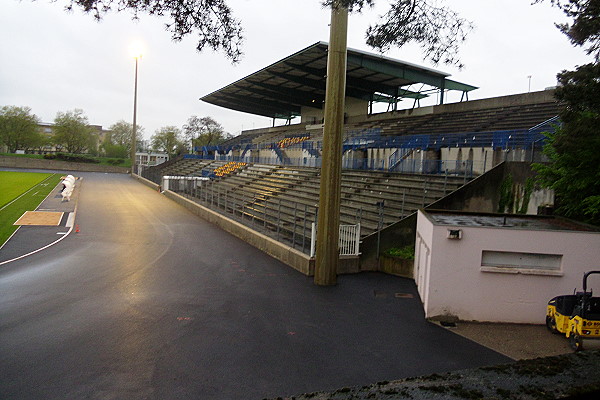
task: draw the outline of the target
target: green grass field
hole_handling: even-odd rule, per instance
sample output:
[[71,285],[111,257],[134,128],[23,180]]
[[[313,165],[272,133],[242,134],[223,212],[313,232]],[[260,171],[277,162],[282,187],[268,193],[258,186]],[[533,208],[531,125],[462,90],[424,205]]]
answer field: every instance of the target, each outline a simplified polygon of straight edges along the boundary
[[38,206],[55,187],[60,181],[60,174],[17,172],[0,171],[0,247],[9,238],[18,227],[13,225],[16,220],[23,215],[25,211],[35,210]]

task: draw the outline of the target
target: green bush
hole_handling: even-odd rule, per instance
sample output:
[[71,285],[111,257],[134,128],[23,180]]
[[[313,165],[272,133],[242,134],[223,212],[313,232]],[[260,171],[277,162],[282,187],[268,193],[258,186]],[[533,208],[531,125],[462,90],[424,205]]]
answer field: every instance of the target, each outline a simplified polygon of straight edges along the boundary
[[124,160],[120,158],[118,159],[108,159],[107,162],[109,165],[113,165],[116,166],[124,163]]
[[76,154],[72,154],[58,153],[56,154],[48,154],[44,155],[44,159],[58,160],[70,162],[89,163],[100,163],[100,161],[92,157],[84,155]]
[[385,251],[384,250],[384,255],[401,258],[409,260],[414,260],[414,255],[415,251],[414,246],[410,245],[409,245],[402,248],[391,248]]

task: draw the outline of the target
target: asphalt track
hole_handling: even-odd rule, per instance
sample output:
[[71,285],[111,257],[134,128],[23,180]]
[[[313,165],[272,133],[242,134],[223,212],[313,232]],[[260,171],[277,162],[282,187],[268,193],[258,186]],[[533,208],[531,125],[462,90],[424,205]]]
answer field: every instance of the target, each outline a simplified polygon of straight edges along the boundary
[[425,321],[414,281],[375,273],[341,276],[336,287],[315,287],[310,279],[195,216],[127,175],[84,173],[75,222],[81,229],[49,248],[0,267],[0,399],[257,399],[345,387],[511,361],[506,357]]

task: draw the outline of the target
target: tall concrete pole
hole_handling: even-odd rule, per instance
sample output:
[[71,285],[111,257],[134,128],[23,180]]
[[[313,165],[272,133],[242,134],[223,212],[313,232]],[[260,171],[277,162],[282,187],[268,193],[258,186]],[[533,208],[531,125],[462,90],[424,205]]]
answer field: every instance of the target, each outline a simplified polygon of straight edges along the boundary
[[332,6],[327,68],[326,89],[324,112],[324,131],[319,204],[317,227],[316,257],[314,283],[318,285],[335,285],[339,260],[339,232],[342,158],[342,144],[344,116],[346,77],[348,10],[336,2]]
[[131,173],[133,174],[137,172],[135,169],[136,165],[136,144],[137,124],[136,120],[137,114],[137,96],[138,74],[138,60],[140,56],[135,56],[135,69],[134,92],[134,98],[133,121],[132,138],[130,155],[131,159]]

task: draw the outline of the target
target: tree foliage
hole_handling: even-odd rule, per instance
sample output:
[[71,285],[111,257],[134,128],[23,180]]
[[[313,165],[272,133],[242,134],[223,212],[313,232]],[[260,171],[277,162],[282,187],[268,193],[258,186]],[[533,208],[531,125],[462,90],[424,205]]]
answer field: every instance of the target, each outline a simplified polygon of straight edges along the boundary
[[[435,64],[443,63],[463,67],[458,55],[460,45],[466,40],[467,34],[474,28],[472,23],[460,17],[458,13],[434,0],[395,0],[390,2],[390,10],[382,16],[379,22],[369,27],[366,33],[366,43],[373,48],[382,52],[388,51],[392,47],[401,47],[411,42],[418,43],[423,50],[425,59],[429,59]],[[365,5],[372,6],[375,0],[338,0],[341,4],[353,9],[361,10]],[[336,4],[336,0],[329,0],[322,3],[331,6]]]
[[159,129],[155,133],[151,138],[151,144],[152,148],[156,151],[163,152],[168,154],[170,158],[179,151],[182,146],[181,131],[177,127],[173,126],[167,126]]
[[25,150],[26,149],[38,147],[44,140],[43,135],[38,128],[39,120],[37,116],[31,113],[30,107],[5,106],[0,109],[0,143],[6,145],[9,152],[13,153],[19,149]]
[[[142,13],[160,16],[168,15],[172,19],[165,25],[173,40],[178,41],[192,32],[197,32],[198,36],[197,50],[201,51],[207,47],[217,51],[222,51],[234,62],[238,62],[242,55],[241,47],[243,40],[241,21],[233,17],[232,11],[224,0],[70,0],[67,9],[81,8],[85,13],[91,13],[98,21],[109,11],[132,11],[135,20]],[[381,17],[380,21],[369,28],[366,33],[367,45],[384,52],[393,46],[402,46],[407,43],[414,42],[420,44],[424,51],[425,57],[436,64],[441,62],[461,66],[457,50],[473,26],[450,8],[438,5],[442,0],[388,0],[391,9]],[[361,12],[363,8],[373,6],[377,0],[319,0],[324,7],[347,7],[350,11]]]
[[[107,157],[122,158],[127,158],[131,150],[131,144],[133,132],[133,124],[130,123],[123,120],[120,120],[109,127],[109,131],[106,135],[101,146]],[[139,136],[144,132],[144,128],[138,125],[136,131]]]
[[600,0],[583,1],[577,0],[564,1],[552,0],[553,4],[561,8],[569,17],[573,18],[573,23],[557,25],[563,32],[568,35],[574,45],[581,46],[591,42],[591,47],[587,49],[588,54],[594,55],[596,62],[580,66],[574,71],[563,71],[558,74],[559,85],[554,94],[563,107],[560,116],[563,125],[553,133],[549,133],[544,152],[550,160],[550,164],[539,164],[534,166],[539,173],[539,180],[543,185],[554,189],[556,197],[556,212],[562,215],[600,225],[600,96],[600,71],[598,38],[600,34]]
[[180,41],[186,36],[193,32],[197,32],[198,40],[196,47],[198,51],[208,48],[218,51],[222,51],[234,62],[238,62],[242,54],[241,49],[243,38],[241,24],[233,15],[225,0],[75,0],[71,0],[65,9],[81,8],[84,12],[92,14],[97,20],[101,20],[104,15],[111,11],[129,11],[133,13],[133,18],[138,19],[141,13],[158,16],[170,16],[170,21],[165,25],[165,29],[171,33],[172,40]]
[[556,91],[556,96],[563,106],[560,116],[563,125],[553,133],[549,133],[544,152],[550,160],[550,164],[541,164],[534,166],[539,173],[541,183],[545,186],[554,189],[557,199],[556,213],[572,218],[600,225],[600,129],[600,100],[597,95],[600,91],[600,63],[582,65],[575,71],[564,71],[558,75],[560,84]]
[[[600,51],[600,0],[548,0],[555,6],[561,9],[567,17],[572,18],[572,23],[555,24],[559,29],[568,36],[572,44],[576,46],[591,46],[585,51],[589,55],[594,55],[597,63],[599,61]],[[536,0],[535,3],[543,2],[545,0]]]
[[223,126],[211,117],[204,117],[200,118],[196,116],[191,116],[183,127],[183,134],[187,143],[193,143],[194,147],[217,145],[230,138],[230,135],[225,132]]
[[58,112],[54,120],[53,139],[54,143],[63,147],[68,153],[82,153],[88,150],[95,150],[97,138],[92,129],[88,123],[88,119],[84,114],[82,109],[75,109],[74,110],[65,112]]

